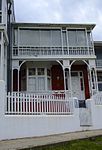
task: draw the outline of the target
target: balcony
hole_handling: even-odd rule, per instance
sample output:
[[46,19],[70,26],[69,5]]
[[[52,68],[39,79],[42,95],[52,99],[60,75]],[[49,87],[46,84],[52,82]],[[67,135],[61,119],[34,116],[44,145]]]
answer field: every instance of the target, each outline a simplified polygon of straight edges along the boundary
[[96,67],[98,68],[102,68],[102,59],[97,59],[96,62]]
[[37,58],[35,57],[40,58],[56,57],[64,57],[68,58],[70,56],[75,56],[75,57],[79,56],[83,56],[87,58],[87,56],[93,56],[94,54],[94,52],[93,47],[42,47],[26,46],[18,46],[20,47],[14,46],[13,49],[12,57],[15,58]]

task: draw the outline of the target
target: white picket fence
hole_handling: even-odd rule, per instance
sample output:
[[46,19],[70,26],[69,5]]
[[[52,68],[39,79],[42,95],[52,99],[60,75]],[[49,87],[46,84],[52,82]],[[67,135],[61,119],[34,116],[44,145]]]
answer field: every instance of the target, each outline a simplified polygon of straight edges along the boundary
[[47,94],[37,93],[33,94],[13,92],[12,93],[8,93],[7,98],[5,111],[6,113],[6,115],[66,115],[73,114],[74,108],[73,103],[73,99],[69,98],[71,99],[66,100],[65,95],[64,93],[58,94]]

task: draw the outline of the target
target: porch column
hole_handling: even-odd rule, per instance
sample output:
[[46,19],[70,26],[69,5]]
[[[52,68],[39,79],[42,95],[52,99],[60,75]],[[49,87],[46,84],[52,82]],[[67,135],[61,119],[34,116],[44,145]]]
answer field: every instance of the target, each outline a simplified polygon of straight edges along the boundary
[[64,83],[64,89],[66,92],[66,86],[65,75],[65,67],[63,67],[63,71]]
[[91,68],[89,68],[89,77],[90,89],[90,93],[92,97],[93,93],[93,91],[92,88],[93,90],[92,83],[92,79]]
[[67,68],[69,69],[69,87],[71,96],[72,98],[72,85],[71,72],[71,67]]

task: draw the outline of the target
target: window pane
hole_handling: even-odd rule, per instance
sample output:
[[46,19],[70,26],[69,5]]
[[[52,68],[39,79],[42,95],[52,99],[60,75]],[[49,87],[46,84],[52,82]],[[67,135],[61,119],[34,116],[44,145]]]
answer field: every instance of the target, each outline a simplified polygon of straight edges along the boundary
[[21,30],[20,31],[20,36],[19,34],[20,41],[19,39],[19,44],[24,45],[29,45],[40,46],[40,34],[39,30],[35,29],[36,30],[31,29],[33,30],[29,29],[23,29]]
[[92,46],[91,35],[91,33],[89,31],[87,34],[88,44],[88,46]]
[[77,46],[77,39],[76,34],[76,30],[69,30],[68,33],[68,38],[69,46]]
[[36,75],[36,73],[35,68],[30,68],[29,71],[29,75]]
[[61,46],[61,31],[59,30],[51,30],[51,42],[52,40],[51,46]]
[[36,89],[36,78],[34,77],[29,77],[28,82],[28,91],[30,92],[34,92]]
[[48,90],[51,90],[51,79],[49,78],[47,78],[47,86]]
[[102,83],[98,83],[98,87],[99,91],[102,91]]
[[38,68],[38,75],[44,75],[45,73],[44,72],[44,68]]
[[62,32],[63,40],[63,46],[67,46],[67,40],[66,31],[64,31]]
[[86,46],[87,45],[85,31],[83,30],[77,30],[77,42],[78,46]]
[[101,80],[102,82],[102,72],[98,72],[97,75],[99,83]]
[[47,76],[51,76],[51,72],[48,68],[47,71]]
[[42,91],[45,90],[45,77],[38,77],[38,91]]
[[51,44],[51,31],[49,30],[40,30],[40,46],[50,46]]

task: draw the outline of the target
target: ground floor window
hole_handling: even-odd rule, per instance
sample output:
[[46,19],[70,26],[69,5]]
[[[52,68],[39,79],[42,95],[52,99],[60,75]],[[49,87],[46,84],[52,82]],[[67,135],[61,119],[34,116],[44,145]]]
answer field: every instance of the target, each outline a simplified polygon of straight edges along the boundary
[[99,91],[102,91],[102,72],[97,72],[98,83],[98,87]]
[[51,88],[51,76],[50,69],[46,68],[28,68],[28,90],[29,92],[40,91],[44,91],[52,89]]

